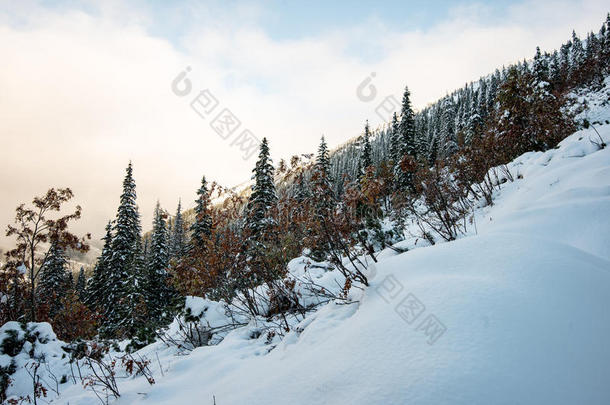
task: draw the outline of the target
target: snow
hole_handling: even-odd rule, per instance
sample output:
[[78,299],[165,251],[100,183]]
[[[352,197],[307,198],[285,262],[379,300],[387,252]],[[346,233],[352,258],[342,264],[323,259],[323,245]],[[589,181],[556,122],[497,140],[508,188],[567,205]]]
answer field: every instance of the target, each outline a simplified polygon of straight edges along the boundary
[[[219,404],[320,403],[571,403],[607,403],[609,393],[606,382],[610,352],[606,340],[609,329],[601,302],[605,301],[610,281],[607,262],[561,244],[513,235],[470,237],[432,248],[421,249],[386,260],[360,305],[327,305],[309,319],[299,337],[295,331],[266,356],[260,354],[264,347],[259,341],[251,342],[243,331],[236,331],[217,347],[197,349],[192,355],[177,362],[167,380],[152,388],[143,403],[188,403],[198,397],[203,403],[215,396]],[[417,327],[419,319],[409,326],[394,312],[394,308],[410,292],[427,306],[420,319],[430,313],[436,315],[448,328],[433,346]],[[388,305],[378,290],[391,274],[405,287]],[[126,398],[122,403],[131,403],[135,398]],[[483,250],[494,254],[481,255]]]
[[[421,247],[399,255],[382,252],[369,288],[364,291],[358,302],[347,306],[331,302],[301,321],[269,354],[263,338],[251,339],[252,325],[232,331],[218,346],[197,348],[189,356],[175,360],[167,377],[148,390],[145,398],[124,397],[118,403],[174,404],[194,402],[227,404],[340,403],[360,404],[383,403],[451,404],[497,403],[609,404],[610,393],[605,376],[610,373],[610,345],[606,344],[610,326],[607,322],[607,297],[610,292],[610,149],[599,150],[588,140],[595,132],[588,128],[569,137],[556,149],[541,153],[527,153],[508,165],[516,180],[507,182],[495,196],[494,205],[476,211],[477,232],[454,242]],[[301,277],[304,270],[301,257],[290,263],[293,276]],[[315,277],[332,277],[333,272],[310,266],[307,272]],[[610,127],[602,125],[598,130],[609,144]],[[414,247],[412,242],[401,243]]]
[[[389,248],[379,254],[378,263],[368,269],[371,285],[364,290],[352,289],[353,302],[324,302],[310,292],[311,282],[333,291],[342,285],[342,277],[325,263],[316,263],[302,256],[291,261],[288,268],[305,305],[321,305],[303,319],[290,321],[290,331],[282,337],[265,334],[267,319],[252,319],[244,326],[215,335],[214,345],[195,348],[186,355],[158,341],[137,352],[150,360],[156,384],[151,386],[141,377],[119,380],[121,395],[116,404],[173,404],[194,403],[227,405],[234,404],[514,404],[518,403],[587,404],[610,404],[610,356],[608,312],[610,289],[610,147],[600,150],[590,140],[597,136],[592,127],[572,134],[555,149],[542,153],[526,153],[507,165],[515,180],[506,182],[494,195],[494,205],[478,208],[474,214],[476,226],[469,227],[467,235],[453,242],[433,245],[411,238],[395,245],[410,251],[399,254]],[[223,303],[187,296],[187,308],[207,326],[217,328],[234,321],[225,315]],[[93,394],[69,382],[56,403],[93,404],[99,403]],[[589,114],[601,122],[610,118],[610,105],[590,102]],[[32,380],[19,374],[20,383],[10,391],[27,393]],[[610,125],[595,125],[605,142],[610,144]],[[57,341],[48,340],[46,351],[59,354]],[[169,334],[179,333],[177,320],[167,329]],[[41,335],[54,336],[47,326],[40,324]],[[6,329],[20,327],[11,323],[0,328],[0,340]]]
[[610,124],[610,117],[607,112],[608,107],[610,104],[610,76],[604,79],[603,86],[600,90],[593,93],[586,90],[582,90],[571,94],[571,96],[576,102],[573,109],[575,112],[581,110],[583,106],[585,106],[584,110],[580,111],[576,118],[581,121],[585,120],[597,126],[597,125]]
[[0,345],[10,336],[11,330],[23,345],[15,357],[3,352],[4,348],[0,346],[0,367],[7,368],[13,361],[17,371],[10,376],[12,384],[7,391],[8,396],[20,394],[25,396],[32,391],[32,378],[29,374],[33,372],[32,366],[38,362],[42,364],[37,373],[45,386],[50,388],[49,398],[56,397],[52,390],[57,388],[62,377],[69,374],[68,358],[62,347],[65,343],[58,340],[49,323],[29,323],[23,327],[19,322],[7,322],[0,329]]

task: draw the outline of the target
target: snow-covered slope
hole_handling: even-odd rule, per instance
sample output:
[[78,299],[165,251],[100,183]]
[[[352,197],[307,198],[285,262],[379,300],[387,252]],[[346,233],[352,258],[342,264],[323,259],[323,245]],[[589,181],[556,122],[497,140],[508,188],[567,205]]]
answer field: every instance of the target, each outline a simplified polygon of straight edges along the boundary
[[[230,333],[219,345],[195,349],[189,356],[178,358],[163,357],[169,366],[165,376],[150,388],[135,381],[128,386],[118,403],[175,404],[180,403],[239,404],[538,404],[610,404],[610,354],[608,312],[610,289],[610,148],[600,150],[589,141],[596,133],[591,129],[576,132],[550,152],[525,154],[508,166],[516,179],[495,195],[495,205],[476,211],[477,232],[457,241],[414,250],[380,260],[370,287],[364,291],[358,303],[350,305],[329,304],[309,316],[272,351],[262,338],[252,340],[249,326]],[[610,125],[597,128],[608,144],[610,140]]]
[[[121,379],[119,404],[290,404],[610,404],[610,325],[608,317],[610,290],[610,146],[600,150],[591,140],[600,142],[592,128],[576,132],[551,151],[525,154],[508,165],[513,177],[494,196],[494,205],[477,209],[469,234],[453,242],[413,249],[400,255],[389,249],[381,253],[379,262],[370,271],[371,286],[362,291],[353,290],[357,303],[349,304],[330,303],[313,312],[282,339],[276,337],[270,346],[265,335],[252,333],[261,326],[253,324],[231,331],[219,344],[197,348],[187,356],[175,356],[176,351],[159,342],[142,349],[140,353],[150,358],[156,384],[151,386],[142,378]],[[54,403],[87,404],[99,403],[95,395],[68,381]],[[605,98],[592,111],[601,123],[610,118],[610,106]],[[213,303],[203,303],[210,313],[205,317],[214,325],[224,320]],[[332,284],[333,273],[312,267],[320,283]],[[610,144],[610,125],[595,125],[605,142]],[[290,263],[293,273],[305,271],[300,260]],[[414,241],[404,241],[403,246],[415,247]],[[192,304],[201,306],[202,302],[192,299]]]

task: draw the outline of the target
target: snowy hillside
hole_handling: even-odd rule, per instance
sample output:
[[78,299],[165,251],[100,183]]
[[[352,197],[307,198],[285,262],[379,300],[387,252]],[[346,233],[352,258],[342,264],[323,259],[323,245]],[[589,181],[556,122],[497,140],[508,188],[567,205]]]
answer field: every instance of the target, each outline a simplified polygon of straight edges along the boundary
[[[219,344],[197,348],[186,356],[176,356],[176,349],[159,342],[144,348],[138,353],[153,360],[151,368],[157,384],[151,386],[141,377],[119,380],[121,395],[117,404],[268,404],[296,403],[301,404],[513,404],[517,403],[606,404],[610,402],[607,377],[610,373],[610,326],[607,322],[607,298],[610,291],[610,148],[600,149],[590,140],[600,142],[595,131],[591,128],[574,133],[553,150],[523,155],[508,165],[515,181],[508,181],[494,197],[494,205],[477,209],[469,234],[454,242],[422,247],[400,254],[388,249],[380,254],[378,264],[369,268],[371,286],[362,291],[351,290],[356,303],[348,304],[329,303],[309,315],[282,338],[269,339],[255,322],[229,332]],[[54,403],[92,404],[98,401],[92,393],[68,381]],[[214,302],[190,299],[193,314],[206,310],[203,318],[212,325],[221,324],[223,315]],[[324,285],[331,285],[335,278],[342,280],[336,272],[312,268],[306,271]],[[294,276],[302,279],[307,267],[303,258],[290,264]],[[600,102],[593,113],[597,116],[610,117],[608,105]],[[606,143],[610,142],[610,125],[596,127]],[[416,246],[412,240],[401,245]]]
[[[610,400],[607,376],[610,371],[610,347],[606,342],[610,332],[605,307],[610,289],[610,149],[598,150],[591,142],[593,130],[583,130],[563,141],[557,150],[523,155],[509,166],[518,179],[502,188],[492,208],[483,209],[477,214],[478,234],[450,243],[418,249],[380,261],[372,284],[356,305],[327,305],[304,321],[300,332],[291,332],[278,347],[267,354],[262,341],[252,340],[244,330],[233,331],[220,345],[196,349],[189,357],[174,360],[166,377],[143,396],[131,392],[118,403],[211,403],[214,395],[218,404],[342,403],[359,404],[383,403],[454,404],[574,403],[607,404]],[[600,129],[607,143],[610,138],[610,127]]]

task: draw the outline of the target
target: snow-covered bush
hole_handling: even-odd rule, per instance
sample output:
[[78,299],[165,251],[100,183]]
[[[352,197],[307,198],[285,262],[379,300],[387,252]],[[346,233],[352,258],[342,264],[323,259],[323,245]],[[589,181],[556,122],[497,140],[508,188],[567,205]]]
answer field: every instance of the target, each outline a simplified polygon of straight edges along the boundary
[[175,317],[173,321],[167,328],[161,329],[158,333],[159,339],[167,345],[176,348],[177,352],[181,354],[188,353],[195,348],[212,344],[216,344],[222,340],[227,332],[239,326],[243,326],[246,323],[237,321],[236,314],[232,314],[225,303],[206,299],[200,297],[186,296],[184,307],[180,314]]
[[54,392],[57,396],[59,392],[60,381],[65,381],[66,369],[68,362],[67,354],[63,347],[65,343],[58,340],[49,323],[32,323],[24,324],[16,322],[7,322],[0,330],[0,380],[1,396],[5,399],[15,395],[23,397],[27,392],[32,396],[46,396],[48,392]]

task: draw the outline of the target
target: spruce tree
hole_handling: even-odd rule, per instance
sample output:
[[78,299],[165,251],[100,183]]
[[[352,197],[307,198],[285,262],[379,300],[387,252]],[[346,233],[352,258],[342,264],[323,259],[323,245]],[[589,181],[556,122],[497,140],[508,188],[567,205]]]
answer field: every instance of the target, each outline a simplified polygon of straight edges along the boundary
[[293,197],[298,205],[295,209],[301,213],[304,208],[303,204],[312,196],[309,182],[305,176],[304,171],[299,171],[297,175],[294,182],[292,191],[293,193]]
[[551,56],[549,66],[549,80],[552,89],[560,88],[562,79],[561,72],[561,68],[558,51],[554,51]]
[[171,233],[170,242],[171,240],[170,259],[178,261],[185,255],[186,251],[186,243],[185,226],[184,221],[182,216],[181,205],[181,201],[179,201],[176,213],[171,229]]
[[66,291],[73,290],[74,290],[75,286],[74,277],[73,273],[71,271],[67,271],[67,277],[66,275],[65,285]]
[[548,82],[549,76],[549,70],[548,63],[545,57],[542,56],[541,52],[539,47],[537,45],[536,49],[536,53],[534,57],[533,64],[533,75],[536,83]]
[[427,159],[428,166],[433,166],[436,162],[438,154],[438,141],[437,137],[433,137],[430,147],[428,152]]
[[361,179],[365,175],[366,171],[369,167],[373,165],[372,161],[372,157],[370,139],[370,130],[368,120],[367,120],[365,125],[365,129],[363,139],[362,147],[359,164],[359,169],[358,178]]
[[120,198],[120,202],[114,227],[114,236],[112,240],[112,255],[109,267],[109,273],[105,290],[105,297],[103,329],[104,334],[114,335],[125,322],[133,308],[129,306],[128,297],[130,290],[129,281],[131,268],[136,250],[137,242],[141,235],[140,217],[136,203],[136,186],[133,177],[133,171],[131,161],[126,170],[126,174],[123,184],[123,192]]
[[94,310],[102,311],[104,303],[103,297],[109,277],[110,263],[112,256],[112,223],[110,220],[106,227],[106,234],[102,239],[104,242],[101,254],[97,260],[94,268],[92,277],[87,284],[85,297],[85,304],[90,308]]
[[269,228],[275,223],[269,214],[271,209],[277,203],[277,196],[274,181],[274,172],[267,139],[264,137],[260,147],[259,158],[253,171],[253,180],[252,191],[246,209],[246,228],[251,242],[260,243],[271,235],[268,234]]
[[314,166],[316,177],[313,183],[316,188],[316,197],[319,201],[323,201],[323,206],[327,206],[332,203],[333,198],[332,187],[332,178],[330,172],[330,160],[328,148],[324,137],[322,136],[316,159],[316,162]]
[[[563,87],[567,82],[572,70],[572,66],[570,58],[570,52],[572,44],[570,40],[568,42],[560,47],[560,64],[561,78],[560,83]],[[506,79],[506,76],[503,77]]]
[[160,320],[170,297],[168,281],[169,276],[168,271],[169,261],[168,232],[165,219],[167,215],[161,208],[159,202],[157,202],[154,215],[150,249],[150,257],[148,265],[148,291],[147,302],[149,314],[154,321]]
[[455,153],[458,149],[456,129],[455,125],[456,107],[452,96],[447,96],[442,103],[441,126],[442,153],[443,157],[448,157]]
[[417,156],[426,157],[429,146],[428,137],[429,128],[430,124],[429,116],[426,112],[419,115],[420,121],[420,130],[416,132],[416,144]]
[[56,241],[52,241],[47,254],[47,260],[42,268],[37,288],[37,293],[42,302],[48,303],[49,307],[49,314],[52,318],[61,308],[61,301],[65,296],[68,288],[69,272],[67,269],[68,262],[64,250],[60,247]]
[[152,317],[148,302],[151,300],[151,289],[149,281],[144,249],[142,243],[142,238],[138,237],[135,244],[134,253],[129,268],[129,273],[126,288],[125,306],[129,309],[121,324],[121,330],[128,336],[133,338],[131,343],[129,349],[137,349],[147,344],[152,342],[156,323]]
[[607,74],[610,73],[610,13],[608,13],[605,23],[600,31],[600,36],[601,46],[600,44],[601,52],[601,56],[600,60],[602,65],[602,71]]
[[402,149],[403,149],[400,135],[399,126],[399,121],[396,112],[394,112],[390,129],[391,130],[390,149],[390,158],[394,166],[402,157]]
[[[314,190],[313,199],[314,197],[314,223],[318,224],[322,221],[327,220],[333,213],[335,205],[335,199],[332,186],[332,179],[330,173],[330,161],[328,148],[324,138],[322,136],[314,168],[313,182]],[[330,248],[320,234],[321,230],[317,228],[317,235],[314,235],[314,246],[312,246],[312,257],[318,261],[324,260],[328,254]]]
[[85,299],[85,289],[86,283],[84,271],[84,267],[81,266],[78,275],[75,287],[75,290],[77,294],[80,301],[83,302]]
[[478,134],[483,124],[483,120],[480,112],[483,104],[479,99],[479,94],[475,93],[472,98],[471,103],[469,108],[468,119],[466,129],[465,143],[470,144],[474,136]]
[[570,79],[578,83],[581,79],[580,70],[584,64],[585,58],[585,51],[582,42],[576,34],[574,30],[572,33],[571,64],[573,65],[571,66],[572,70],[571,74]]
[[195,219],[190,228],[191,233],[190,244],[189,248],[204,250],[208,239],[211,235],[212,229],[212,222],[210,204],[210,197],[205,176],[203,175],[200,188],[197,191],[198,198],[195,202]]
[[401,137],[402,148],[401,153],[402,155],[407,154],[412,157],[416,157],[415,138],[415,115],[411,105],[409,88],[405,86],[405,90],[403,95],[401,113],[401,120],[399,126],[399,130]]
[[402,101],[401,118],[398,128],[398,135],[396,138],[396,159],[393,170],[394,172],[395,190],[399,191],[403,191],[414,188],[414,173],[410,170],[406,170],[403,166],[403,160],[407,155],[413,160],[416,158],[417,150],[415,142],[415,116],[411,105],[409,88],[405,87]]

